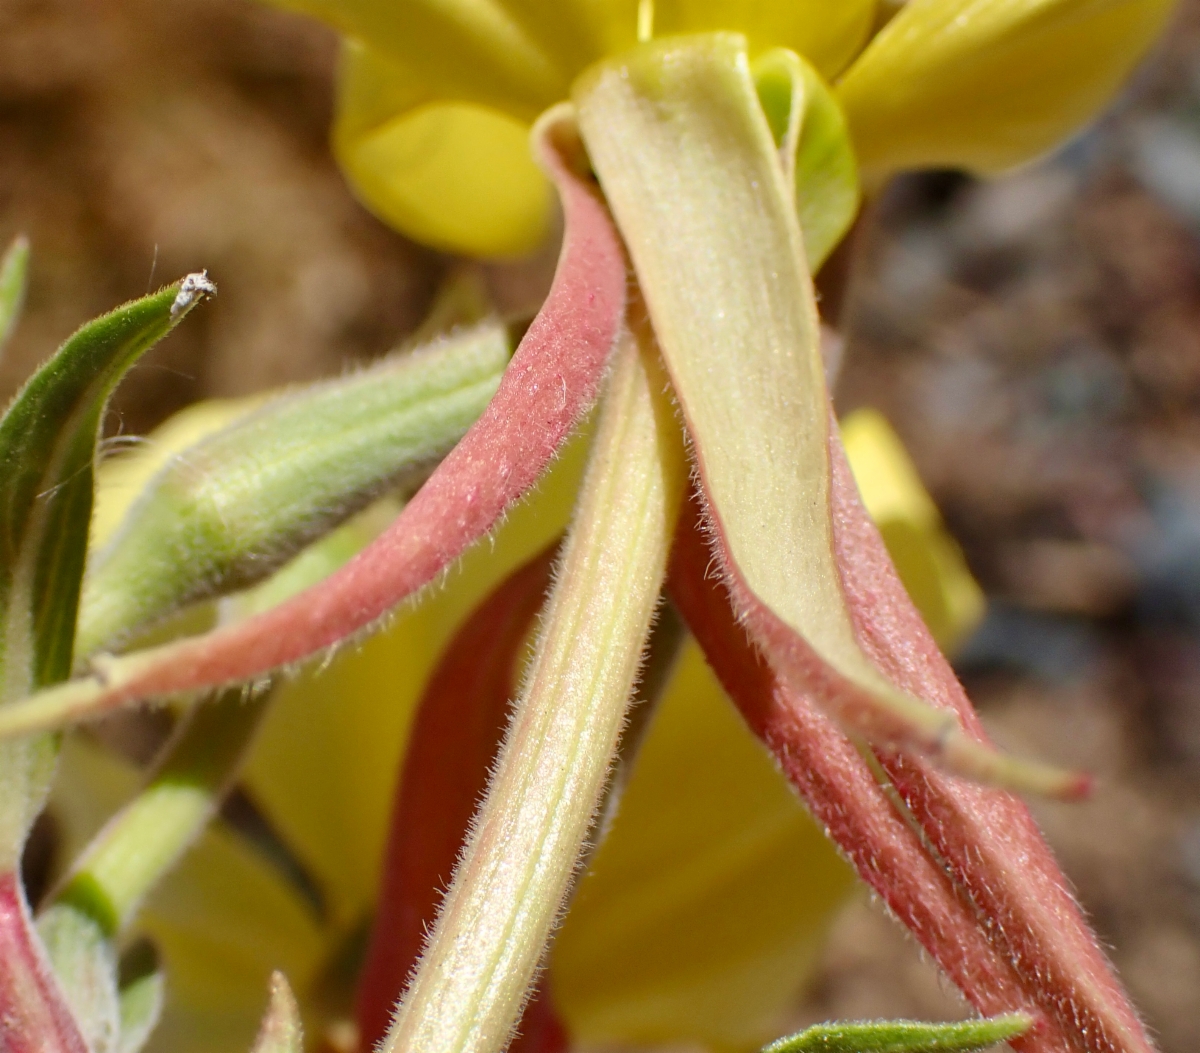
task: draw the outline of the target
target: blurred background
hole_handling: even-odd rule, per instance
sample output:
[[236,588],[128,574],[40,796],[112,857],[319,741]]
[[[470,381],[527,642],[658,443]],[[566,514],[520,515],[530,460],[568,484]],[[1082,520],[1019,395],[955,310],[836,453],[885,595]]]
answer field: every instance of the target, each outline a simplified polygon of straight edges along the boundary
[[[1094,771],[1102,781],[1092,802],[1033,806],[1090,916],[1166,1053],[1200,1050],[1200,0],[1183,0],[1173,32],[1106,119],[1052,158],[992,184],[942,172],[901,179],[875,203],[861,232],[844,314],[847,349],[838,392],[839,409],[878,406],[898,430],[990,599],[988,615],[955,663],[996,738],[1008,748]],[[138,435],[183,405],[208,395],[232,395],[337,372],[385,352],[418,323],[451,260],[412,245],[377,222],[351,199],[326,150],[336,50],[332,32],[245,0],[0,0],[0,244],[25,231],[34,244],[26,315],[0,368],[4,398],[83,320],[188,271],[207,268],[221,295],[151,354],[120,391],[107,430]],[[907,938],[865,895],[842,913],[801,1018],[962,1015],[963,1007]],[[536,303],[554,257],[488,273],[499,298],[513,310]]]

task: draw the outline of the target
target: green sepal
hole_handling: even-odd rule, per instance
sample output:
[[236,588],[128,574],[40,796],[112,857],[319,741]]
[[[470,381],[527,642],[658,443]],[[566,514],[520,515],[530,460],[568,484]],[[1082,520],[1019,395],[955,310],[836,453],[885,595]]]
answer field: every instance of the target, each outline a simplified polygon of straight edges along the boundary
[[796,1035],[781,1039],[764,1048],[763,1053],[970,1053],[1023,1034],[1032,1024],[1029,1015],[1016,1013],[978,1020],[940,1024],[906,1021],[876,1021],[861,1023],[837,1023],[816,1025]]
[[371,369],[277,397],[173,457],[131,507],[112,541],[92,558],[81,607],[78,649],[81,656],[111,647],[192,602],[244,588],[263,579],[302,549],[394,486],[443,457],[481,413],[498,386],[513,349],[507,328],[494,322],[454,334],[418,352],[396,356]]
[[765,52],[752,63],[752,72],[759,100],[795,192],[795,200],[810,272],[815,274],[853,224],[860,204],[858,169],[845,118],[832,91],[815,69],[795,52],[780,48]]
[[117,1053],[120,1027],[120,1009],[117,982],[117,962],[114,949],[99,925],[85,913],[68,904],[54,904],[38,917],[36,927],[71,1012],[92,1053]]
[[29,256],[29,242],[24,236],[17,236],[0,259],[0,352],[4,348],[19,319],[27,284],[27,275]]
[[117,1053],[140,1053],[161,1017],[165,999],[165,979],[152,943],[146,940],[139,940],[122,956],[119,1001],[120,1031]]
[[128,304],[82,327],[26,384],[0,422],[0,667],[4,671],[0,699],[8,701],[69,676],[78,602],[93,498],[93,464],[103,408],[118,381],[139,357],[176,326],[192,306],[215,289],[204,275],[192,275],[154,294]]

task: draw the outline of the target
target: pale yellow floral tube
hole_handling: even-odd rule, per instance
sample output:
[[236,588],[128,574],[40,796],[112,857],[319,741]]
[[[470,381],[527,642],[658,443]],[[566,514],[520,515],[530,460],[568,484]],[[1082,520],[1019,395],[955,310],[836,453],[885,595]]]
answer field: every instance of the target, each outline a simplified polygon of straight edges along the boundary
[[682,442],[649,336],[641,348],[631,334],[619,350],[576,514],[557,573],[536,653],[487,796],[422,962],[385,1043],[385,1053],[496,1053],[505,1047],[569,887],[577,859],[606,780],[658,598],[686,474]]

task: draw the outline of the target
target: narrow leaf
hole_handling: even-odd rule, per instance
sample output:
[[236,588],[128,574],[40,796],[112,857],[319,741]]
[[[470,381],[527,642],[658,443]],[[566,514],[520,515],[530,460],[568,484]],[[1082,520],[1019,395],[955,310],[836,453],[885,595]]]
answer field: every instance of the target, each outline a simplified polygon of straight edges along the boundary
[[80,329],[26,384],[0,422],[0,607],[0,661],[3,671],[0,700],[9,701],[69,675],[76,615],[91,509],[95,449],[103,408],[120,377],[144,353],[176,325],[196,302],[215,290],[204,275],[193,275],[159,292],[118,309]]
[[815,303],[794,204],[751,78],[743,38],[722,34],[654,43],[593,68],[575,84],[584,139],[627,243],[689,432],[718,553],[738,611],[772,663],[847,725],[880,743],[928,753],[960,774],[1066,796],[1080,789],[1077,777],[1003,757],[964,733],[953,713],[934,707],[889,682],[860,650],[846,606],[833,550],[829,497],[828,414]]
[[[192,275],[154,295],[138,300],[84,326],[29,380],[0,421],[0,705],[34,689],[69,675],[79,592],[91,510],[95,450],[104,404],[123,373],[214,287],[204,275]],[[57,744],[52,736],[39,736],[0,747],[0,982],[0,1025],[5,1049],[85,1049],[88,1044],[71,1015],[61,988],[54,980],[33,928],[17,872],[26,835],[49,790]],[[104,966],[76,931],[64,941],[62,957],[69,987],[98,1046],[112,1040],[114,1010],[101,991]]]
[[341,571],[291,601],[247,621],[198,638],[94,664],[93,674],[0,711],[0,737],[62,725],[134,700],[244,681],[311,655],[367,627],[431,581],[492,527],[536,482],[594,402],[623,318],[626,292],[625,260],[620,239],[594,186],[576,170],[578,143],[540,139],[539,156],[562,196],[566,226],[558,268],[549,296],[523,339],[487,411],[435,471],[389,529]]
[[427,935],[435,921],[442,890],[448,887],[478,801],[482,798],[506,726],[524,641],[550,582],[550,554],[544,553],[514,573],[475,611],[451,641],[427,685],[416,712],[396,794],[372,934],[359,985],[356,1013],[363,1047],[372,1049],[387,1033],[397,1001],[420,956]]
[[382,1048],[385,1053],[499,1053],[507,1044],[566,893],[605,784],[657,601],[685,474],[683,448],[647,333],[641,349],[631,334],[623,343],[604,402],[587,473],[546,612],[536,652],[485,800],[422,961]]
[[7,342],[19,320],[26,290],[29,255],[29,241],[23,236],[17,236],[0,259],[0,353],[2,353]]
[[287,980],[281,972],[275,971],[271,977],[269,1005],[251,1053],[304,1053],[302,1025],[298,1006]]
[[987,1019],[943,1024],[933,1024],[909,1021],[881,1021],[843,1024],[837,1023],[816,1025],[797,1035],[779,1040],[764,1049],[762,1053],[971,1053],[1020,1035],[1030,1027],[1031,1018],[1021,1013]]
[[511,353],[507,330],[496,322],[440,339],[421,352],[399,355],[371,369],[276,397],[205,439],[176,453],[129,510],[113,540],[92,558],[81,604],[78,652],[84,656],[107,648],[189,603],[253,584],[269,575],[295,553],[368,504],[405,475],[435,463],[461,438],[495,393]]

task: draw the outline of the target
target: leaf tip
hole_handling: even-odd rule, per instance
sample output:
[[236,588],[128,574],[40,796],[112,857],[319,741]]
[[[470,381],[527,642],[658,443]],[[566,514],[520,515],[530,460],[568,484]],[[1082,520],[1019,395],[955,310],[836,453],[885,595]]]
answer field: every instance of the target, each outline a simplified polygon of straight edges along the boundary
[[203,298],[215,296],[217,291],[216,284],[208,277],[206,269],[186,275],[180,283],[178,291],[170,310],[171,319],[177,320]]

